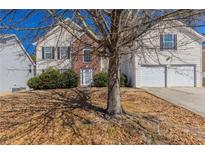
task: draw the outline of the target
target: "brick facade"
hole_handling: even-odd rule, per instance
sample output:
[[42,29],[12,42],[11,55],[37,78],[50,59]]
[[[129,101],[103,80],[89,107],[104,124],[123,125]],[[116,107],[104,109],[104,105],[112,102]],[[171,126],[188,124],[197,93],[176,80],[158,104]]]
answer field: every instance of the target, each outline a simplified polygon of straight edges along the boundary
[[[83,69],[92,69],[93,71],[93,75],[100,72],[101,70],[101,59],[100,57],[93,54],[91,54],[91,61],[89,62],[85,62],[83,61],[84,51],[82,51],[86,48],[90,48],[83,42],[86,42],[88,44],[92,44],[93,46],[97,46],[97,43],[85,34],[81,36],[81,38],[82,42],[78,40],[77,40],[72,43],[71,55],[72,59],[71,62],[72,68],[76,73],[80,75],[80,70]],[[92,50],[91,51],[92,53]]]

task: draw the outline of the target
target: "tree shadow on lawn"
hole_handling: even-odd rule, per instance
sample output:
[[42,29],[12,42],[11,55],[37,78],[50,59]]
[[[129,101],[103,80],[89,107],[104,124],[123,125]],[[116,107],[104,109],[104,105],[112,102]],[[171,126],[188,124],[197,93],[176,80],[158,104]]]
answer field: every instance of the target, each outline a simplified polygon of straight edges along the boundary
[[[96,120],[95,116],[99,117],[103,119],[106,115],[106,110],[103,108],[95,105],[90,102],[90,97],[91,93],[96,91],[91,91],[83,89],[79,89],[75,88],[70,90],[59,90],[37,91],[32,91],[25,94],[19,101],[15,99],[16,105],[15,102],[11,109],[7,108],[6,110],[0,112],[0,144],[37,144],[35,143],[41,144],[41,140],[42,132],[47,135],[47,139],[55,138],[54,136],[56,129],[59,129],[59,126],[64,129],[68,128],[72,130],[73,135],[80,136],[82,137],[80,131],[78,127],[80,122],[80,125],[88,125],[95,124]],[[42,143],[46,143],[46,141],[42,141]],[[73,140],[69,142],[72,144]],[[91,115],[85,115],[89,113]]]
[[[138,115],[131,115],[128,113],[124,114],[120,117],[112,117],[107,114],[102,102],[94,103],[92,95],[97,92],[100,91],[101,95],[103,99],[98,98],[100,95],[96,95],[96,101],[106,101],[106,93],[102,93],[102,90],[95,90],[74,88],[72,89],[48,90],[26,92],[18,96],[4,97],[0,98],[0,144],[101,144],[110,143],[103,140],[107,137],[105,134],[109,127],[117,127],[119,134],[117,134],[112,138],[114,141],[121,140],[119,143],[129,144],[138,143],[150,144],[163,143],[174,143],[165,135],[161,136],[159,133],[159,121],[155,119],[157,117],[150,116],[143,114],[142,116]],[[126,131],[122,141],[120,135],[121,131]],[[101,141],[96,141],[97,135],[99,139]],[[107,140],[109,140],[108,136]]]

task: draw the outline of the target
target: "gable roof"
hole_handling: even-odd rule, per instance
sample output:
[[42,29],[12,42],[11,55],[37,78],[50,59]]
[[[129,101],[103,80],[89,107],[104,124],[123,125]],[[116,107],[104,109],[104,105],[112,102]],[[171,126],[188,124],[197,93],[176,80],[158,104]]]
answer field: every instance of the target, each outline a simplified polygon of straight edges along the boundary
[[23,51],[24,53],[28,58],[32,64],[32,65],[36,65],[35,64],[30,56],[24,47],[21,42],[15,34],[0,34],[0,40],[7,41],[11,41],[16,40],[16,41],[19,45]]
[[198,32],[192,28],[186,25],[180,21],[177,21],[178,23],[183,25],[187,30],[191,30],[189,31],[198,37],[204,40],[202,41],[205,41],[205,36],[202,34]]
[[[178,25],[180,26],[178,27],[184,28],[188,32],[197,38],[196,41],[200,42],[201,43],[205,41],[205,36],[202,34],[198,32],[192,28],[188,26],[182,22],[178,20],[172,20],[172,22],[173,22]],[[33,44],[34,45],[35,45],[39,42],[43,41],[47,35],[48,36],[49,36],[53,34],[53,32],[57,31],[60,26],[58,25],[56,26],[52,29],[50,30],[44,35],[36,40]],[[59,23],[68,22],[68,24],[72,24],[71,25],[79,30],[83,29],[81,28],[83,27],[80,27],[77,23],[73,21],[69,18],[67,18],[62,22]],[[84,34],[86,32],[82,32],[82,34],[80,36]],[[100,38],[100,36],[96,36],[99,38]],[[155,26],[158,24],[154,25]]]
[[[182,28],[188,32],[188,33],[197,38],[196,41],[200,42],[201,43],[205,41],[205,36],[202,34],[198,32],[191,27],[178,20],[173,20],[170,22],[176,23],[174,24],[179,25],[180,28]],[[177,29],[177,26],[176,27]]]
[[[33,44],[34,45],[35,45],[39,42],[43,41],[46,37],[47,36],[48,36],[52,35],[56,30],[57,32],[60,27],[60,25],[57,25],[55,26],[44,35],[37,39]],[[69,18],[67,18],[62,22],[57,23],[60,24],[64,22],[66,22],[66,24],[72,25],[70,27],[76,28],[77,30],[81,30],[82,29],[77,23],[73,21]]]

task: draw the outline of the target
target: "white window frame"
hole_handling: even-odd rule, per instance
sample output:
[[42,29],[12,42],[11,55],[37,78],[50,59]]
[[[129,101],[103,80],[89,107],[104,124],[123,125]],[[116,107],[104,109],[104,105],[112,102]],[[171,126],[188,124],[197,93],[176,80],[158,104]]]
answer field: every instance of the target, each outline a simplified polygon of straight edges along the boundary
[[[69,56],[68,53],[68,48],[70,48],[70,46],[66,46],[68,47],[64,46],[62,47],[58,47],[59,53],[59,58],[62,59],[70,59],[70,50],[69,52]],[[65,58],[66,57],[62,57],[62,55],[61,50],[62,52],[61,48],[66,48],[67,50],[66,49],[67,55],[66,53],[67,57]]]
[[83,62],[85,63],[89,63],[93,60],[92,59],[90,54],[90,61],[85,61],[85,51],[90,51],[92,50],[88,48],[84,48],[86,49],[83,49]]
[[[44,47],[44,58],[45,60],[49,59],[53,59],[53,55],[54,57],[53,52],[53,47]],[[50,54],[52,56],[50,58],[46,58],[48,57],[45,55]],[[47,49],[52,49],[49,51],[45,49]]]

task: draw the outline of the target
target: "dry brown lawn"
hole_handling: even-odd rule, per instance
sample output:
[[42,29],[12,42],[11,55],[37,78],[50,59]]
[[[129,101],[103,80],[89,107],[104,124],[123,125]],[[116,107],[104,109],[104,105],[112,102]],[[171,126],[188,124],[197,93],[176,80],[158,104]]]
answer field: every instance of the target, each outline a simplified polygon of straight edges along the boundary
[[205,144],[205,119],[183,108],[174,105],[149,94],[139,89],[122,88],[122,93],[121,91],[123,107],[127,114],[113,118],[105,114],[106,100],[106,88],[92,88],[90,89],[74,89],[66,90],[64,89],[26,92],[5,96],[0,96],[0,144]]

